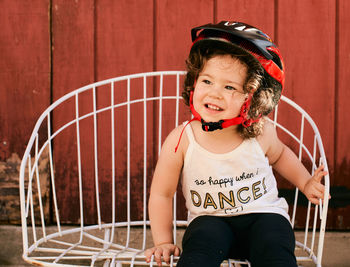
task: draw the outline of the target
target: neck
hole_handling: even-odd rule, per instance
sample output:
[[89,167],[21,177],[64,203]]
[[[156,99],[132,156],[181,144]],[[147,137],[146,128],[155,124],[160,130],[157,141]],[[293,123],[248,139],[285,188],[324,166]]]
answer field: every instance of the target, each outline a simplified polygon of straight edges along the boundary
[[230,152],[240,144],[242,143],[243,139],[237,132],[237,125],[225,128],[221,130],[217,130],[210,132],[203,131],[201,127],[201,123],[197,121],[193,121],[191,124],[195,137],[196,141],[203,147],[209,151],[215,153],[223,153]]

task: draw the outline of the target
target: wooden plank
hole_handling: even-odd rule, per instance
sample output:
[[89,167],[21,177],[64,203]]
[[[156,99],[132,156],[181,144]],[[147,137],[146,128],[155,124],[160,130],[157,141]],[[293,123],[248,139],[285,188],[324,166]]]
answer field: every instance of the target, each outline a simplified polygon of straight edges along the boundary
[[337,174],[337,179],[335,182],[336,185],[346,185],[350,188],[350,182],[347,178],[348,175],[343,174],[350,174],[350,156],[348,148],[350,147],[350,142],[349,138],[350,134],[350,127],[348,123],[350,120],[349,106],[347,100],[350,99],[350,92],[349,88],[350,78],[348,67],[350,64],[349,48],[350,44],[350,33],[347,26],[350,22],[350,18],[348,12],[350,9],[350,2],[341,0],[339,3],[339,16],[338,20],[339,22],[338,29],[337,65],[337,71],[336,76],[338,88],[336,88],[337,92],[336,107],[336,120],[337,124],[335,125],[336,129],[336,170],[340,170]]
[[53,101],[72,90],[88,84],[94,82],[94,0],[84,1],[74,1],[52,0],[52,32],[53,38],[52,42],[53,58]]
[[[0,145],[0,204],[1,208],[0,221],[7,223],[18,223],[20,219],[19,207],[18,174],[20,159],[23,155],[26,145],[36,121],[41,112],[49,105],[50,99],[49,34],[49,22],[48,11],[49,1],[16,1],[6,0],[0,2],[0,49],[1,53],[0,60]],[[45,138],[47,132],[43,131],[39,135]],[[45,190],[45,195],[48,196],[49,191]]]
[[[334,83],[335,63],[334,59],[335,47],[334,33],[335,25],[335,1],[291,1],[283,0],[278,2],[278,11],[277,32],[279,46],[283,54],[286,66],[286,83],[284,94],[300,105],[311,115],[319,129],[323,140],[331,173],[331,178],[333,178],[334,140],[334,104],[335,96]],[[293,115],[284,118],[284,122],[297,133],[299,130],[296,125],[300,123],[301,117]],[[306,143],[312,143],[312,138],[309,139]],[[329,224],[328,227],[332,227],[335,225]]]
[[156,8],[156,61],[155,70],[183,70],[185,67],[185,59],[187,58],[191,44],[191,37],[190,32],[191,28],[208,23],[213,22],[213,12],[214,6],[212,0],[199,0],[191,1],[181,0],[177,1],[165,0],[158,0]]
[[266,33],[272,38],[274,38],[274,21],[275,23],[274,1],[268,1],[252,0],[248,1],[234,0],[221,0],[217,2],[217,8],[216,21],[219,22],[223,20],[244,22],[260,29]]
[[49,63],[49,35],[48,31],[49,19],[47,14],[48,8],[48,1],[33,1],[33,3],[29,3],[25,1],[2,1],[0,13],[1,17],[0,22],[2,29],[0,33],[0,47],[1,51],[0,72],[1,77],[0,90],[0,116],[1,120],[0,133],[0,145],[1,149],[0,160],[8,158],[12,153],[16,153],[22,157],[25,147],[19,140],[28,140],[36,119],[49,103],[50,99],[49,76],[50,72]]
[[[94,81],[94,1],[74,1],[52,0],[52,68],[54,73],[52,82],[53,100],[57,100],[58,98],[71,91]],[[61,222],[77,222],[79,218],[78,172],[77,157],[77,146],[75,124],[55,138],[54,147],[54,155],[56,160],[56,188],[61,214]],[[54,131],[75,117],[75,110],[74,101],[70,101],[55,110],[53,116],[54,122],[53,127]],[[84,192],[83,199],[90,199],[93,192],[93,176],[89,175],[93,172],[93,164],[83,156],[82,160],[85,172],[82,173],[84,180],[83,186]],[[91,128],[86,130],[86,125],[82,121],[80,131],[82,133],[81,140],[81,144],[85,144],[82,148],[82,155],[91,156],[84,149],[92,144],[93,140],[91,133]],[[79,113],[82,114],[91,110],[91,95],[83,95],[79,97]],[[92,217],[96,210],[87,203],[86,205],[88,218]]]
[[124,0],[119,1],[105,0],[96,2],[96,77],[98,81],[109,78],[130,74],[142,72],[152,71],[153,63],[153,1],[149,0],[141,0],[136,2]]
[[350,58],[349,54],[350,40],[350,35],[348,26],[350,22],[349,12],[350,8],[350,2],[345,0],[339,0],[337,9],[338,19],[337,17],[336,42],[336,64],[336,95],[335,110],[336,114],[335,125],[335,151],[336,151],[334,168],[335,174],[333,184],[334,188],[333,199],[339,199],[339,204],[337,209],[337,214],[332,218],[336,218],[336,229],[350,229],[350,182],[348,178],[350,174],[350,154],[349,152],[350,142],[349,138],[350,134],[350,128],[349,124],[350,118],[348,99],[350,99],[350,92],[349,88],[350,78],[349,72]]
[[[143,0],[135,2],[126,0],[118,1],[107,0],[98,2],[96,8],[96,76],[98,80],[136,73],[153,71],[154,43],[154,34],[153,1]],[[130,124],[130,156],[131,160],[129,172],[133,193],[131,197],[132,219],[142,219],[143,165],[143,104],[135,104],[130,106],[131,119]],[[127,107],[118,108],[114,113],[115,123],[114,129],[115,133],[115,173],[117,197],[115,201],[117,221],[126,220],[128,166],[126,162],[127,158]],[[99,154],[99,162],[100,184],[102,216],[104,221],[110,221],[112,217],[112,189],[111,185],[112,177],[112,169],[111,112],[105,112],[98,117],[99,134],[98,138]],[[114,103],[120,103],[127,100],[127,82],[115,83],[114,94],[115,98]],[[142,98],[143,92],[143,80],[130,81],[130,99]],[[105,88],[98,93],[98,109],[111,104],[110,88]],[[148,91],[154,87],[148,83]]]
[[[322,136],[324,136],[324,143],[331,168],[334,155],[333,143],[334,131],[334,74],[335,70],[334,57],[335,48],[334,43],[335,15],[335,2],[331,1],[320,1],[316,2],[306,1],[301,2],[281,1],[279,3],[278,27],[279,45],[283,53],[286,64],[286,84],[285,95],[293,100],[300,105],[312,116],[319,128]],[[291,125],[295,118],[290,118]]]

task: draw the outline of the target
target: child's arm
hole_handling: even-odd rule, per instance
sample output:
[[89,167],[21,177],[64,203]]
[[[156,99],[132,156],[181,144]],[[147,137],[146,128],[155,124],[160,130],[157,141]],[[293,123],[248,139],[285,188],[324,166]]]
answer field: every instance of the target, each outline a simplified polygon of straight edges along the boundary
[[272,167],[286,179],[299,188],[312,203],[319,204],[319,199],[323,199],[324,193],[324,186],[321,182],[323,176],[327,174],[327,172],[323,171],[323,166],[321,166],[317,169],[312,177],[310,174],[291,149],[281,142],[278,137],[275,129],[272,124],[266,122],[262,139],[264,144],[268,143],[266,154]]
[[154,255],[156,261],[159,266],[161,265],[162,256],[165,262],[169,263],[171,254],[177,256],[180,254],[180,249],[173,243],[173,234],[172,230],[173,226],[173,196],[176,191],[180,174],[183,164],[183,149],[186,138],[183,138],[177,153],[174,152],[181,130],[183,126],[181,126],[172,131],[163,144],[152,181],[149,203],[149,212],[152,234],[154,243],[154,247],[145,251],[145,255],[148,263],[151,259],[151,256]]

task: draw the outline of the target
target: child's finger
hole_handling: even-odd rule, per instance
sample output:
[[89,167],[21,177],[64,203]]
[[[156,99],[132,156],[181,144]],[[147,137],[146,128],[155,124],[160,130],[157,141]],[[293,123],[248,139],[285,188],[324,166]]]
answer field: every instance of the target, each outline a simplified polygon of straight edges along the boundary
[[180,254],[180,250],[177,246],[175,249],[174,256],[179,256]]
[[329,173],[325,171],[322,171],[318,173],[315,177],[315,178],[317,182],[321,183],[323,177]]
[[145,250],[144,254],[146,258],[146,261],[149,262],[150,262],[152,256],[155,250],[155,248],[152,248]]
[[313,197],[308,200],[312,201],[310,202],[316,205],[320,204],[319,203],[319,198],[317,198]]
[[322,165],[320,166],[316,169],[313,177],[317,180],[315,181],[321,182],[322,178],[328,173],[325,171],[324,170],[324,166]]
[[170,250],[166,249],[168,250],[163,250],[163,260],[168,264],[170,264]]
[[163,250],[158,248],[154,253],[154,257],[156,262],[158,266],[162,266],[162,262],[161,259],[163,252]]

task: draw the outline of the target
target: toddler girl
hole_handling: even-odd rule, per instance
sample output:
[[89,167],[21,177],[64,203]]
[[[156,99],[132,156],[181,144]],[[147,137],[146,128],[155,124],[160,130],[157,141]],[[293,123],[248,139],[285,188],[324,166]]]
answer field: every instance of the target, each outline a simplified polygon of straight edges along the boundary
[[187,62],[187,71],[183,96],[194,117],[191,121],[177,127],[169,135],[163,144],[152,182],[149,204],[149,213],[153,238],[155,246],[145,251],[147,262],[153,254],[156,261],[161,266],[162,259],[168,263],[171,255],[180,256],[180,249],[173,243],[172,230],[172,202],[180,177],[187,208],[189,212],[189,225],[183,237],[182,246],[183,251],[176,266],[219,266],[223,260],[230,258],[248,259],[253,267],[260,266],[297,266],[294,252],[295,240],[289,219],[287,201],[279,197],[275,178],[271,167],[300,189],[312,203],[317,204],[323,197],[324,187],[321,183],[322,177],[326,174],[320,166],[312,177],[292,151],[279,140],[274,126],[265,118],[273,109],[279,101],[284,84],[284,66],[279,50],[268,36],[258,29],[243,23],[223,21],[218,24],[209,24],[192,29],[193,44]]

